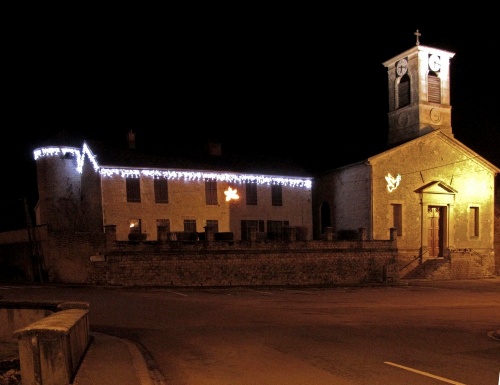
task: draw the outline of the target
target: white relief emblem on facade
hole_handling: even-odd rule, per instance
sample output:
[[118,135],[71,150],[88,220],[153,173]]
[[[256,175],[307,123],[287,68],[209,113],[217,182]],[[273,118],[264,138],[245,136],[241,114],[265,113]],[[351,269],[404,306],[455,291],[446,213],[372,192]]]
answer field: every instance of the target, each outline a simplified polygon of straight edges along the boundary
[[388,173],[388,174],[385,178],[387,182],[387,188],[389,192],[391,192],[395,190],[398,187],[401,180],[401,175],[398,174],[395,179],[391,174],[392,173]]

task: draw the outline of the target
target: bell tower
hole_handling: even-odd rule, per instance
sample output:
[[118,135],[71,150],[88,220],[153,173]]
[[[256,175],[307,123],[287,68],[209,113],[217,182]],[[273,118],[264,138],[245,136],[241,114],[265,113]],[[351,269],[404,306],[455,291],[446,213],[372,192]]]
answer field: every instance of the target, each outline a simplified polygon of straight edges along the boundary
[[421,35],[418,30],[414,33],[417,41],[415,46],[383,63],[388,72],[389,107],[388,118],[389,123],[388,146],[394,146],[412,140],[433,130],[440,130],[453,137],[451,122],[450,87],[450,60],[455,54],[441,49],[420,45],[419,39]]

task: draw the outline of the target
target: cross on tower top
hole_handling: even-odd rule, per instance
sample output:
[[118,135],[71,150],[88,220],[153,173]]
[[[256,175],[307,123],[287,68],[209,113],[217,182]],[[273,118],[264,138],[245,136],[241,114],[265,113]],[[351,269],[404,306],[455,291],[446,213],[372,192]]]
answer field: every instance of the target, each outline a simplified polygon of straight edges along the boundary
[[421,34],[417,28],[416,32],[414,32],[414,34],[416,37],[416,44],[418,47],[419,43],[420,45],[419,38],[421,35]]

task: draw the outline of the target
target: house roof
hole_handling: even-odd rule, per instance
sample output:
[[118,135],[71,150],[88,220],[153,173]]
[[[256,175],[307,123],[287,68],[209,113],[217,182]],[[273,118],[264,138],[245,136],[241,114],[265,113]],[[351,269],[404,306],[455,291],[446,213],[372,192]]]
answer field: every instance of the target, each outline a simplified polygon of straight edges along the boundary
[[138,168],[151,169],[149,168],[208,171],[226,172],[252,174],[279,175],[312,178],[311,174],[300,165],[288,159],[268,157],[258,154],[250,156],[245,154],[230,154],[210,155],[207,149],[196,149],[187,153],[182,153],[148,149],[144,150],[135,148],[111,146],[98,141],[86,140],[87,144],[101,167],[112,168]]

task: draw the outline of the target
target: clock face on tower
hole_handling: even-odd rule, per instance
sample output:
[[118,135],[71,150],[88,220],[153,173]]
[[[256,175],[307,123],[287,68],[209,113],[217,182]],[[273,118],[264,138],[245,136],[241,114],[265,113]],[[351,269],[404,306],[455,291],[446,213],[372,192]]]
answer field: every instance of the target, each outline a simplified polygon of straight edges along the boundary
[[407,73],[408,62],[406,58],[402,58],[404,59],[399,60],[396,65],[396,72],[398,76],[402,76]]
[[433,54],[429,56],[429,68],[433,71],[439,71],[441,67],[441,63],[439,55]]

